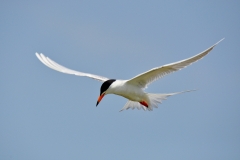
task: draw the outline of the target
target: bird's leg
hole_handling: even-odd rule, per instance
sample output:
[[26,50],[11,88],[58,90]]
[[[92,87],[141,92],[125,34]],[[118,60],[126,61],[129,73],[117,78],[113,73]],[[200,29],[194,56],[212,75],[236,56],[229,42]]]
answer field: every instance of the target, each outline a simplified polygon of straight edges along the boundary
[[148,104],[144,101],[143,101],[139,102],[139,103],[146,107],[148,107]]

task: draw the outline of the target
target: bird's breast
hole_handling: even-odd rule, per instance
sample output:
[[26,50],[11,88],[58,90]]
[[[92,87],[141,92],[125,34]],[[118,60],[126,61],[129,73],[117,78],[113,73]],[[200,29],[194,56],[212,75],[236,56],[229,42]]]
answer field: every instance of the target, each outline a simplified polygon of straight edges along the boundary
[[136,86],[132,85],[122,82],[118,82],[110,86],[109,91],[108,95],[109,94],[114,94],[119,95],[133,101],[142,101],[142,99],[145,99],[145,95],[146,95],[141,88],[140,88]]

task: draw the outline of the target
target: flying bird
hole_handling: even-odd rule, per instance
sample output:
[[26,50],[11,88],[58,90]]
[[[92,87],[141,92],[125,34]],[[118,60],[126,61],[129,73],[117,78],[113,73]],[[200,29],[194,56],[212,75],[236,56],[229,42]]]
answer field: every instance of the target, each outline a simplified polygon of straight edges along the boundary
[[122,111],[130,108],[135,109],[135,108],[140,109],[152,111],[154,107],[157,108],[159,103],[160,103],[168,97],[174,95],[186,92],[193,91],[191,90],[186,91],[171,93],[164,94],[160,94],[148,93],[144,92],[144,89],[151,83],[166,75],[179,70],[201,59],[209,53],[217,44],[223,40],[222,38],[221,40],[212,46],[200,53],[192,57],[173,63],[168,64],[158,67],[152,69],[146,72],[140,74],[128,80],[109,79],[109,78],[88,73],[79,72],[65,67],[55,62],[41,53],[40,54],[36,53],[37,58],[44,64],[50,68],[57,71],[68,74],[72,74],[78,76],[83,76],[87,77],[103,82],[100,89],[100,94],[98,98],[96,106],[97,106],[105,95],[109,94],[113,94],[118,95],[124,97],[129,100],[125,105],[120,111]]

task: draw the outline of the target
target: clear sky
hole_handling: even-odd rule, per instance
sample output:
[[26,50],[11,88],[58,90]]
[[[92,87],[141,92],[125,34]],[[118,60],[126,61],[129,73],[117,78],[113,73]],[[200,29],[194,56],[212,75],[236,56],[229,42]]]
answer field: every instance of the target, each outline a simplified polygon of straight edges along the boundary
[[[240,160],[240,154],[240,14],[240,1],[233,0],[227,1],[216,0],[200,1],[173,0],[167,1],[152,0],[146,1],[124,1],[96,1],[87,0],[75,1],[71,0],[65,1],[50,0],[34,1],[12,1],[1,1],[0,10],[0,86],[0,160],[7,160],[74,160],[85,159],[144,160],[148,159],[185,160]],[[155,67],[190,57],[208,48],[222,38],[226,38],[212,52],[203,59],[192,65],[178,72],[169,75],[151,84],[146,91],[152,93],[168,93],[193,89],[198,91],[173,96],[169,98],[151,112],[140,110],[130,110],[119,112],[128,100],[115,95],[107,95],[97,107],[95,105],[100,92],[101,83],[92,79],[63,74],[50,69],[43,65],[35,56],[35,52],[41,52],[63,65],[72,69],[118,79],[127,79]]]

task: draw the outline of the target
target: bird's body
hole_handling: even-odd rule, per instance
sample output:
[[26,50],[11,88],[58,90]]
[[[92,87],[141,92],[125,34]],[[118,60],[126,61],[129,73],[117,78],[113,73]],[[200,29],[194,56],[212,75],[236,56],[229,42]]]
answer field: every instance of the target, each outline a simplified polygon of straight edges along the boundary
[[115,94],[126,98],[132,101],[135,101],[140,102],[141,100],[145,100],[149,101],[147,97],[145,92],[140,88],[134,85],[129,84],[128,85],[127,80],[116,80],[109,88],[106,92],[106,94]]
[[171,93],[165,94],[159,94],[147,93],[143,91],[147,86],[147,85],[160,78],[168,74],[181,69],[199,60],[208,54],[221,40],[206,50],[190,58],[184,60],[154,68],[148,71],[138,75],[128,80],[121,80],[109,79],[105,77],[100,76],[87,73],[80,72],[66,68],[66,67],[62,66],[41,54],[36,53],[36,55],[41,62],[47,66],[57,71],[69,74],[73,74],[79,76],[83,76],[95,79],[103,82],[100,91],[100,95],[98,99],[97,106],[101,100],[105,95],[109,94],[113,94],[118,95],[124,97],[129,100],[126,104],[121,111],[130,108],[134,109],[134,108],[147,110],[151,110],[158,107],[158,103],[160,103],[168,97],[174,95],[185,92],[189,92],[191,90],[180,92]]

